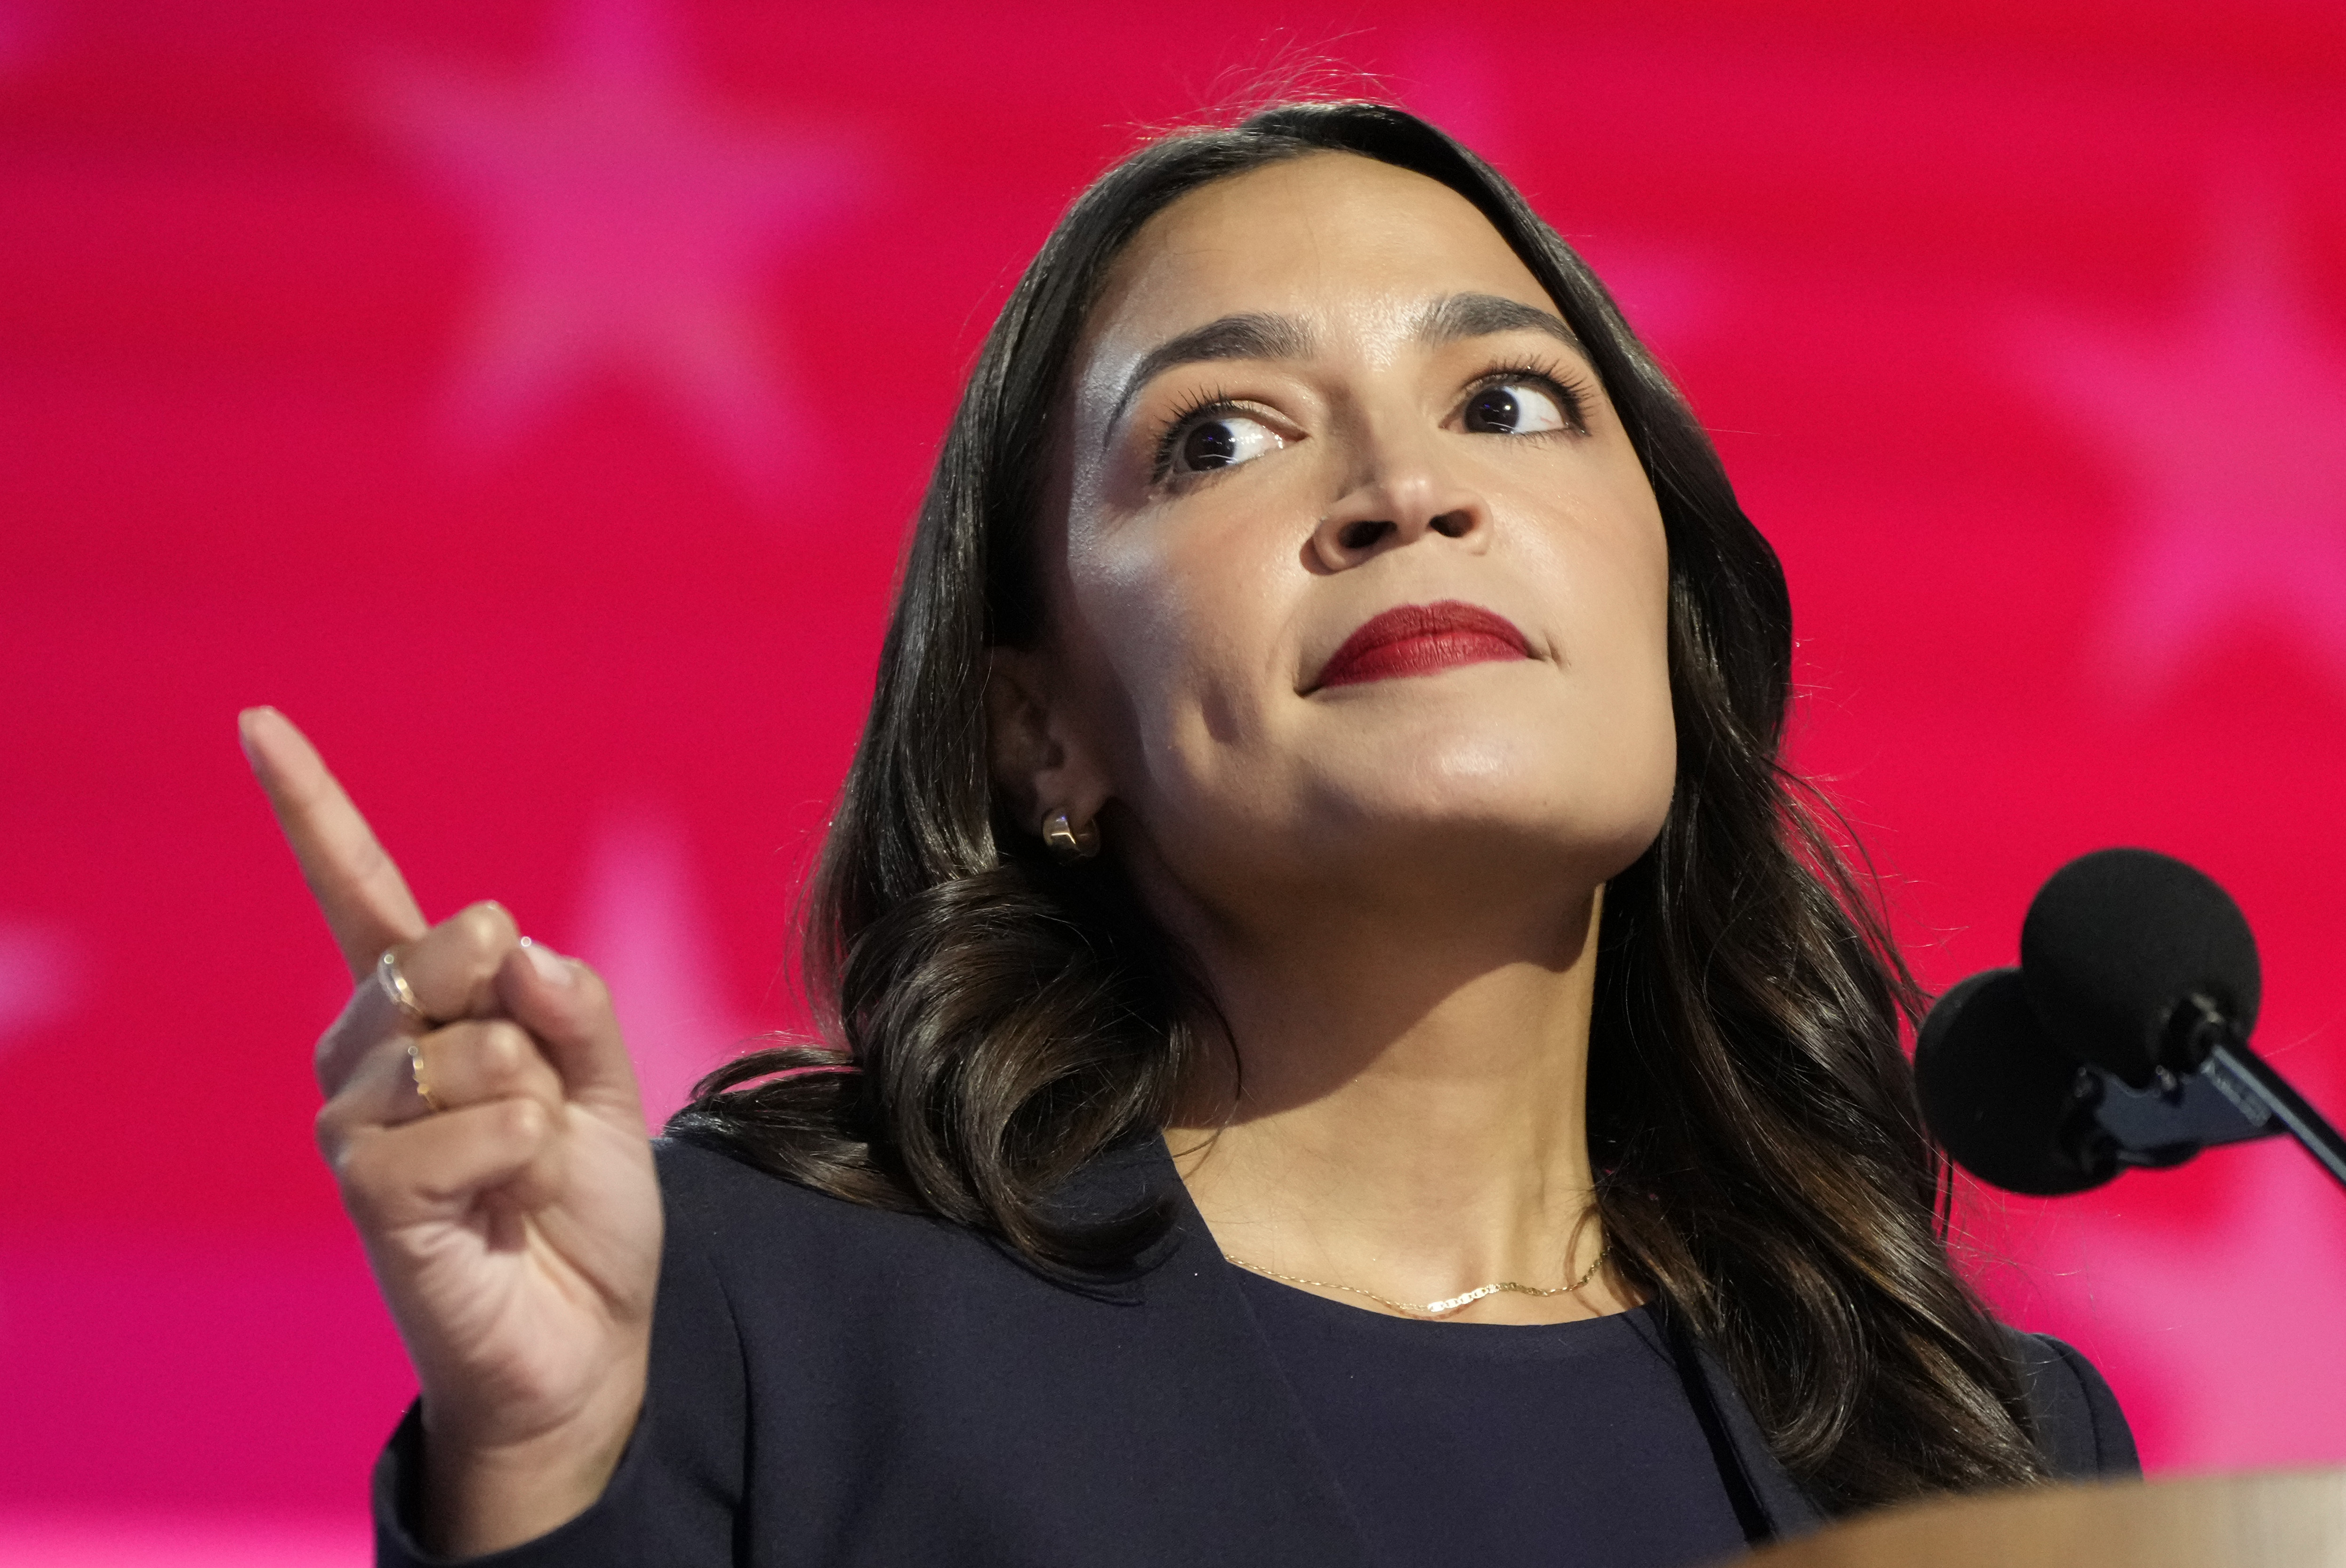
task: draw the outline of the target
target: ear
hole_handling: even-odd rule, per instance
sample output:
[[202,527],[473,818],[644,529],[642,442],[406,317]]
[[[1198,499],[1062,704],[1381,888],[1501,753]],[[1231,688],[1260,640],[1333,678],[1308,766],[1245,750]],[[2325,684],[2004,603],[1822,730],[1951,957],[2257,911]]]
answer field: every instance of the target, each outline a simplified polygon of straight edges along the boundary
[[1004,792],[1016,819],[1039,836],[1044,817],[1063,809],[1077,826],[1095,820],[1111,792],[1071,701],[1056,677],[1054,661],[1046,651],[997,647],[989,650],[990,669],[984,696],[989,769],[995,786]]

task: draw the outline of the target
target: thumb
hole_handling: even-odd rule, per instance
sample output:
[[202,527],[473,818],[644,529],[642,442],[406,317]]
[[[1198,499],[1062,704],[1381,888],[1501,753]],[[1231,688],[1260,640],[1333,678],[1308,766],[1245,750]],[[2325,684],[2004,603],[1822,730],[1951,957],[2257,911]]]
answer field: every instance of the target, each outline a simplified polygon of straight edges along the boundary
[[532,1033],[563,1081],[567,1096],[597,1110],[623,1111],[642,1125],[641,1099],[632,1063],[626,1051],[607,986],[588,966],[525,937],[501,965],[495,983],[508,1016]]

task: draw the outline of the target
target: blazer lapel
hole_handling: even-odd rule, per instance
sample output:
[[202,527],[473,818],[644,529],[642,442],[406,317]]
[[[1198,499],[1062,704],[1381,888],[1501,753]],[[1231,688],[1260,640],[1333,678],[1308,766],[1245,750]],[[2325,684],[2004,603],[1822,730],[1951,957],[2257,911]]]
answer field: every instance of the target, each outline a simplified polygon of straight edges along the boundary
[[1765,1438],[1720,1364],[1707,1349],[1696,1347],[1699,1375],[1705,1380],[1742,1471],[1767,1516],[1774,1538],[1787,1539],[1810,1533],[1828,1522],[1766,1444]]
[[1148,1338],[1176,1346],[1176,1353],[1152,1369],[1152,1380],[1174,1406],[1168,1414],[1202,1441],[1235,1467],[1219,1492],[1201,1505],[1229,1514],[1228,1539],[1278,1545],[1260,1559],[1341,1568],[1372,1568],[1374,1560],[1305,1414],[1209,1231],[1189,1197],[1161,1136],[1153,1135],[1108,1152],[1070,1181],[1064,1199],[1087,1218],[1106,1219],[1129,1214],[1153,1200],[1168,1206],[1173,1221],[1163,1238],[1143,1254],[1132,1278],[1096,1287],[1099,1297],[1137,1308],[1157,1325]]

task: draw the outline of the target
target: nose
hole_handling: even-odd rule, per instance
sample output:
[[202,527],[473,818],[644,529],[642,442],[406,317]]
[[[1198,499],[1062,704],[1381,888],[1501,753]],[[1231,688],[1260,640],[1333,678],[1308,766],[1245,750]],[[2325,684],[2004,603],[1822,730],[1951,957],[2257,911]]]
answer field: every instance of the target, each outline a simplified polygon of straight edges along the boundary
[[1484,498],[1454,476],[1443,463],[1438,433],[1428,432],[1405,441],[1365,439],[1350,485],[1314,527],[1307,553],[1321,570],[1331,573],[1349,569],[1432,535],[1480,546],[1487,540],[1491,524]]

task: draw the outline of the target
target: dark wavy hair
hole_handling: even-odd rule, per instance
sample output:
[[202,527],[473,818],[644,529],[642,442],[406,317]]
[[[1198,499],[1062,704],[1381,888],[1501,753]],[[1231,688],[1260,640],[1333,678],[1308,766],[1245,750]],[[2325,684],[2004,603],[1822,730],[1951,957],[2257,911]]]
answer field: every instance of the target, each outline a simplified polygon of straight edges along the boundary
[[810,893],[806,972],[831,1044],[756,1050],[709,1077],[670,1130],[842,1199],[935,1215],[991,1233],[1036,1266],[1066,1276],[1125,1267],[1169,1222],[1169,1205],[1105,1224],[1055,1212],[1051,1195],[1079,1165],[1168,1123],[1209,1050],[1227,1049],[1211,1001],[1113,860],[1056,865],[992,789],[982,697],[993,646],[1032,647],[1046,615],[1038,555],[1049,432],[1079,333],[1108,269],[1142,224],[1190,190],[1278,161],[1326,151],[1360,155],[1433,178],[1474,204],[1515,249],[1586,348],[1658,498],[1669,554],[1668,660],[1678,747],[1674,798],[1657,841],[1605,891],[1587,1096],[1599,1217],[1622,1273],[1678,1313],[1724,1363],[1778,1456],[1824,1507],[1838,1513],[1930,1491],[2004,1484],[2045,1474],[2008,1343],[1950,1264],[1937,1205],[1947,1173],[1919,1119],[1900,1034],[1918,998],[1820,808],[1780,760],[1791,687],[1791,610],[1779,559],[1739,506],[1711,443],[1587,267],[1494,169],[1425,122],[1380,104],[1280,106],[1229,127],[1167,135],[1118,164],[1076,199],[1027,270],[984,344],[918,514],[865,727]]

